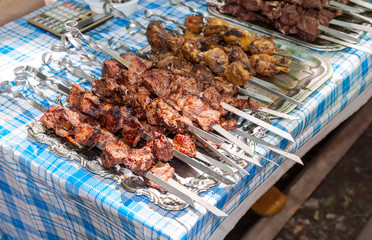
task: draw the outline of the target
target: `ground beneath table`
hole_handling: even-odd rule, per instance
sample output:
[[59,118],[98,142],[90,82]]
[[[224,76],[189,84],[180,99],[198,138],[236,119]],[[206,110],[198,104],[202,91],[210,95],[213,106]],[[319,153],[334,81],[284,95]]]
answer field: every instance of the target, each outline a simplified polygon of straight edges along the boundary
[[[338,240],[355,239],[359,234],[368,220],[372,215],[372,166],[371,162],[372,158],[372,124],[364,133],[330,173],[317,189],[288,222],[276,238],[276,240],[290,240],[295,239],[306,240],[315,239],[319,240],[326,239]],[[242,239],[247,230],[260,218],[250,210],[238,223],[234,229],[226,236],[225,240],[236,239]],[[282,178],[276,185],[278,188],[283,189],[301,172],[302,166],[296,165],[286,174]],[[303,159],[305,165],[311,162],[312,157],[322,149],[322,145],[334,136],[337,129],[310,151]]]

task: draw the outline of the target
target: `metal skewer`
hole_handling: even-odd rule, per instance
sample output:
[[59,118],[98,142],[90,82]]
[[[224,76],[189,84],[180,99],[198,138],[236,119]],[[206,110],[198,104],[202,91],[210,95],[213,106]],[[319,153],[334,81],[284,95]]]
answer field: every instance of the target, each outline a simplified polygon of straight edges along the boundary
[[251,122],[264,128],[280,136],[293,142],[295,142],[293,138],[289,133],[284,131],[269,124],[268,123],[254,117],[242,111],[227,104],[223,102],[221,102],[221,106],[227,110],[237,115],[246,119]]
[[347,22],[334,19],[333,18],[330,22],[330,24],[331,24],[347,28],[351,28],[354,29],[368,32],[372,32],[372,28],[370,27],[358,24],[352,23]]
[[303,163],[301,159],[297,156],[293,154],[279,148],[260,139],[253,136],[246,132],[239,130],[233,130],[233,131],[241,136],[246,138],[254,142],[259,145],[262,145],[271,150],[300,164],[303,165]]
[[175,6],[176,5],[181,5],[189,9],[189,11],[196,13],[202,17],[207,19],[208,15],[203,13],[199,11],[193,7],[189,5],[182,1],[176,0],[169,0],[169,2],[170,4]]
[[343,40],[354,43],[359,43],[359,39],[358,38],[345,33],[337,30],[331,29],[333,28],[326,27],[322,25],[318,25],[318,29],[324,32],[340,39]]
[[372,9],[372,4],[366,1],[358,0],[350,0],[350,2],[354,3],[367,9],[370,10]]
[[368,48],[361,46],[360,46],[346,42],[340,40],[327,36],[321,34],[317,37],[331,42],[333,42],[348,47],[362,51],[366,52],[367,53],[372,54],[372,50]]
[[[296,105],[300,106],[304,106],[304,104],[284,94],[274,90],[264,85],[257,83],[257,81],[249,81],[249,83],[258,87],[270,93],[288,101]],[[253,76],[253,80],[255,79]]]
[[300,118],[298,117],[289,115],[278,111],[274,111],[274,110],[263,107],[260,107],[256,110],[263,112],[285,119],[294,121],[296,120],[300,120]]
[[354,7],[344,4],[331,0],[330,3],[331,6],[329,7],[336,7],[340,9],[345,11],[357,13],[361,13],[364,12],[364,9],[361,9]]
[[146,18],[157,17],[165,21],[168,21],[180,26],[181,27],[185,29],[185,26],[180,21],[173,19],[169,18],[165,16],[154,13],[151,9],[148,9],[144,11],[144,14]]
[[[219,181],[229,185],[234,184],[236,184],[236,182],[225,177],[212,170],[194,159],[185,154],[182,153],[177,150],[173,149],[173,156],[186,163],[193,167],[214,178]],[[145,133],[145,139],[148,140],[152,137],[147,133]],[[168,138],[167,139],[168,141],[172,143],[172,139]]]

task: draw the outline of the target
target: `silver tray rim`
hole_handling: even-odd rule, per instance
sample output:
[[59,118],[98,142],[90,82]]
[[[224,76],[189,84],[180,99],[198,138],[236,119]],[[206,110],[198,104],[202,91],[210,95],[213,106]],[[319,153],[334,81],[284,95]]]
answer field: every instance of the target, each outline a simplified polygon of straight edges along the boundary
[[[276,37],[281,38],[290,42],[301,45],[301,46],[311,48],[315,50],[324,51],[339,51],[344,49],[348,47],[338,44],[334,44],[320,45],[306,42],[283,34],[254,24],[237,19],[234,17],[221,13],[218,9],[218,7],[212,4],[208,3],[207,5],[207,9],[208,13],[216,17],[218,17],[243,26],[244,27],[256,30]],[[357,37],[361,38],[364,32],[360,31],[360,33],[355,35]]]
[[[138,196],[145,196],[153,203],[166,210],[173,210],[178,211],[187,208],[189,205],[181,199],[174,195],[168,192],[161,192],[157,189],[137,184],[143,182],[143,178],[136,175],[123,167],[117,165],[114,172],[103,168],[98,157],[95,159],[87,160],[84,156],[69,148],[55,136],[48,134],[43,124],[39,121],[32,121],[27,127],[27,135],[31,138],[42,144],[46,144],[50,152],[60,157],[66,158],[70,160],[78,162],[80,166],[85,167],[89,172],[102,177],[112,179],[126,191],[131,192]],[[185,178],[179,177],[175,173],[176,181],[182,182],[182,184],[196,194],[205,192],[211,188],[220,184],[220,182],[204,174],[197,176]],[[218,169],[212,169],[218,172]],[[247,167],[249,164],[244,166],[242,167]]]

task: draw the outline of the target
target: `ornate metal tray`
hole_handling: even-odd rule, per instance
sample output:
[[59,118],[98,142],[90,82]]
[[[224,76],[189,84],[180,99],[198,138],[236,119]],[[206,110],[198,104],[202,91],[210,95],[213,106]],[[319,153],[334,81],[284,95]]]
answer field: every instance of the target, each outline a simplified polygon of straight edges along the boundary
[[[277,37],[299,45],[317,50],[324,51],[338,51],[346,48],[345,46],[329,42],[318,38],[314,43],[311,43],[304,41],[298,39],[290,36],[285,35],[279,32],[272,28],[268,25],[262,26],[244,21],[238,19],[232,16],[225,14],[221,13],[218,6],[210,4],[207,4],[207,11],[212,15],[229,21],[240,25],[246,27],[259,31],[263,33]],[[350,30],[343,28],[338,28],[341,30],[359,38],[363,35],[363,31],[359,31],[351,32]],[[347,17],[343,16],[342,19],[344,21],[356,23],[361,23],[361,22],[351,17]]]
[[[66,140],[51,133],[46,129],[40,121],[34,121],[27,127],[28,136],[43,144],[46,144],[51,152],[57,155],[77,162],[91,172],[105,178],[110,178],[114,180],[127,191],[132,192],[137,195],[142,195],[148,197],[151,202],[167,210],[180,210],[185,208],[189,205],[176,196],[167,192],[162,192],[153,188],[147,187],[142,177],[133,174],[130,170],[118,165],[113,169],[106,169],[101,165],[100,156],[101,151],[96,148],[90,149],[80,149],[75,146]],[[187,187],[196,194],[206,191],[210,188],[220,183],[184,163],[174,158],[169,162],[175,169],[175,180]],[[243,167],[249,165],[245,162],[238,162]],[[212,170],[222,173],[218,168],[211,167]],[[240,174],[235,174],[233,177],[238,180]]]
[[[304,48],[282,40],[277,39],[273,42],[281,49],[290,52],[293,61],[298,65],[306,68],[314,74],[312,75],[308,73],[292,69],[289,73],[281,73],[271,77],[261,78],[266,81],[272,83],[281,89],[281,92],[301,102],[306,99],[309,95],[325,82],[333,76],[333,68],[328,59],[319,54]],[[274,101],[274,102],[266,107],[286,113],[288,113],[294,109],[296,105],[281,99],[253,85],[248,82],[247,87],[252,91],[268,97]],[[257,34],[258,35],[264,35],[261,33],[243,26],[233,23],[229,23],[231,27],[243,29]],[[144,52],[151,53],[151,46],[147,46],[142,49]]]

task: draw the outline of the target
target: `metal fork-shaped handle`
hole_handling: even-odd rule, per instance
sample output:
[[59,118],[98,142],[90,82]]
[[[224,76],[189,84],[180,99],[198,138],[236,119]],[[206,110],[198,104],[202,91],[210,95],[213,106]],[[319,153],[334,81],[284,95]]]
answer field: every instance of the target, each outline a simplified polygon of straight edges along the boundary
[[43,106],[34,100],[32,99],[27,98],[21,93],[17,91],[14,91],[10,88],[12,88],[11,82],[7,80],[0,83],[0,94],[3,94],[10,93],[14,95],[16,97],[24,100],[29,104],[39,110],[43,112],[45,112],[47,109]]

